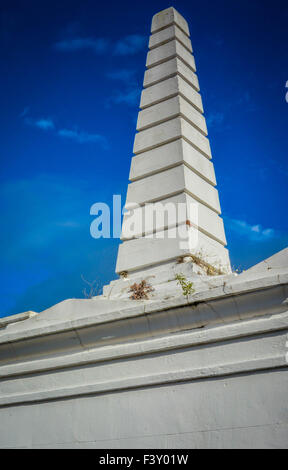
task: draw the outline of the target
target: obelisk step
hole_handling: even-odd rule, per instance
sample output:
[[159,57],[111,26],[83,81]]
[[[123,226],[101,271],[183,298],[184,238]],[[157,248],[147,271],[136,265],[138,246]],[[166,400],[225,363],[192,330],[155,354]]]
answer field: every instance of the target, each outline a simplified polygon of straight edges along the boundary
[[128,185],[126,205],[142,204],[149,202],[157,201],[184,191],[217,213],[221,213],[217,189],[184,165],[180,165],[175,167],[133,182]]
[[175,24],[173,24],[155,33],[150,36],[149,45],[149,49],[154,49],[152,48],[158,47],[176,38],[189,52],[192,52],[192,47],[191,42],[188,36]]
[[172,40],[162,45],[150,50],[147,55],[146,66],[148,69],[152,67],[160,64],[174,57],[178,57],[194,72],[196,72],[196,67],[194,58],[192,54],[176,39],[172,39]]
[[[189,255],[197,256],[217,268],[231,272],[228,252],[225,247],[226,241],[218,194],[207,131],[201,98],[187,21],[172,7],[158,13],[153,17],[141,101],[133,150],[134,156],[132,160],[125,209],[131,212],[125,214],[122,229],[123,242],[119,248],[116,272],[126,271],[125,275],[137,272],[139,276],[147,269],[152,270],[169,263],[173,266],[179,257]],[[156,203],[156,218],[146,220],[147,212]],[[183,212],[166,215],[165,208],[168,204],[171,212],[180,205]]]
[[189,37],[189,29],[187,21],[173,7],[170,7],[154,15],[152,19],[151,29],[151,33],[154,33],[170,25],[175,24]]
[[175,57],[154,67],[146,70],[144,77],[144,88],[146,88],[162,81],[168,78],[170,78],[178,74],[181,78],[185,80],[197,91],[199,91],[199,84],[197,75],[181,60],[177,57]]
[[176,76],[169,78],[147,88],[142,91],[140,105],[141,109],[152,105],[160,102],[166,99],[179,95],[183,97],[200,112],[203,113],[203,108],[201,96],[187,81],[182,79],[178,74]]
[[224,246],[226,245],[226,240],[222,218],[215,212],[186,193],[183,192],[177,195],[163,199],[155,203],[152,203],[129,210],[124,214],[121,239],[124,240],[144,236],[144,234],[148,234],[157,232],[189,222],[189,224],[196,226],[204,233],[220,243]]
[[[193,236],[193,227],[182,226],[183,232],[178,236],[176,228],[176,236],[174,236],[175,229],[174,228],[161,232],[157,233],[158,238],[151,236],[125,241],[121,244],[120,243],[116,268],[117,273],[125,271],[132,271],[170,261],[171,260],[176,260],[180,257],[187,256],[192,253],[217,269],[230,272],[230,264],[228,250],[219,243],[199,231],[197,233],[197,241]],[[173,235],[169,239],[169,231]],[[188,235],[192,233],[192,240]]]
[[133,152],[135,154],[150,150],[154,148],[182,137],[193,146],[201,153],[205,156],[210,159],[212,158],[209,140],[193,126],[180,116],[142,131],[136,134],[134,143]]
[[207,131],[206,122],[204,116],[198,111],[185,99],[180,96],[176,96],[146,108],[138,113],[137,130],[140,131],[171,119],[175,117],[180,116],[184,118],[192,125],[205,135],[207,135]]
[[181,138],[148,151],[135,155],[132,159],[129,180],[134,181],[142,178],[179,165],[183,163],[204,179],[214,186],[216,185],[216,181],[214,169],[214,164],[202,154],[186,141],[182,138]]

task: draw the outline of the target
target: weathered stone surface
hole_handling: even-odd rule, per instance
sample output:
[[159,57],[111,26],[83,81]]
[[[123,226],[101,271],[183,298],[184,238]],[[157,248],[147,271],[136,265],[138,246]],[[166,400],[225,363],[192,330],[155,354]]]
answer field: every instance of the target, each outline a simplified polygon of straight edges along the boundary
[[257,264],[241,274],[243,280],[244,276],[250,275],[249,276],[253,275],[253,276],[257,273],[267,272],[271,273],[275,271],[279,271],[283,269],[286,270],[288,267],[288,248],[285,248],[272,256],[261,262]]
[[[189,373],[178,375],[171,373],[159,377],[157,369],[145,388],[143,384],[148,378],[144,376],[137,381],[125,380],[126,386],[119,394],[115,389],[124,386],[124,380],[113,381],[110,393],[99,393],[103,385],[86,387],[86,394],[73,396],[66,400],[43,401],[37,402],[36,398],[42,395],[34,393],[35,400],[22,406],[2,408],[1,417],[7,431],[1,431],[1,447],[6,448],[113,449],[166,449],[287,449],[287,438],[288,426],[282,412],[287,406],[287,375],[285,369],[277,364],[266,359],[250,365],[247,360],[240,369],[228,365],[222,368],[217,365],[203,372],[201,379],[190,379]],[[245,343],[252,356],[258,345],[246,338]],[[157,376],[163,380],[163,385],[149,385]],[[235,406],[235,396],[241,405]],[[138,389],[131,391],[132,386],[138,385]],[[176,381],[170,386],[168,379]],[[200,370],[193,375],[200,377]],[[34,424],[27,429],[27,422]],[[75,392],[79,393],[79,388],[75,386]],[[239,341],[235,340],[235,350]],[[277,350],[281,349],[278,341]],[[166,360],[168,364],[170,354]],[[111,422],[113,416],[113,428]]]
[[[175,235],[174,243],[170,240],[155,243],[151,241],[141,241],[141,236],[153,236],[163,232],[171,234],[170,229],[190,224],[199,230],[201,242],[198,248],[202,251],[206,242],[209,261],[216,258],[230,271],[228,252],[224,247],[226,240],[222,221],[219,217],[220,207],[213,166],[209,161],[212,157],[203,110],[198,81],[195,72],[195,62],[191,53],[190,40],[175,18],[179,18],[172,7],[156,17],[158,26],[153,26],[149,44],[150,50],[147,55],[146,70],[137,124],[138,132],[135,137],[130,175],[131,183],[128,187],[126,203],[126,210],[131,211],[124,216],[122,238],[125,242],[119,249],[118,259],[116,272],[125,271],[132,272],[162,263],[177,258],[182,251],[178,249],[179,241]],[[163,211],[163,203],[185,201],[186,206],[193,201],[198,209],[199,220],[196,224],[197,215],[185,210],[179,219],[178,214],[166,219],[161,219],[160,206]],[[143,220],[146,210],[136,206],[158,202],[156,220],[160,213],[160,218],[155,223],[152,219],[143,228]],[[176,208],[170,205],[170,211]],[[138,247],[141,253],[136,253]]]
[[126,204],[131,207],[135,204],[142,204],[146,202],[152,202],[184,191],[188,193],[197,200],[209,207],[218,214],[221,212],[219,201],[218,192],[215,188],[206,181],[184,165],[178,166],[161,172],[133,182],[128,185]]
[[150,36],[149,45],[149,49],[152,49],[172,40],[173,39],[177,39],[182,45],[188,49],[188,51],[192,52],[191,42],[189,38],[176,24],[167,27],[155,33]]
[[174,39],[162,45],[150,50],[147,55],[146,67],[149,69],[150,68],[160,64],[174,57],[180,58],[186,65],[186,66],[190,67],[193,72],[196,72],[196,68],[195,61],[193,55],[176,39]]
[[[199,230],[220,242],[221,244],[226,245],[226,240],[222,218],[209,208],[192,197],[188,193],[183,193],[163,199],[159,202],[166,208],[162,210],[158,208],[157,204],[151,205],[150,210],[154,209],[155,215],[153,219],[148,213],[149,209],[143,206],[133,209],[129,212],[124,214],[121,240],[132,238],[132,232],[134,237],[139,237],[146,232],[146,234],[164,230],[166,228],[176,226],[180,224],[185,224],[188,219],[191,224],[196,224]],[[134,224],[132,227],[133,231],[131,231],[131,221],[139,220],[139,230],[135,230]],[[187,210],[185,214],[178,210],[179,204],[185,204]]]
[[146,70],[144,77],[144,89],[152,85],[178,74],[181,78],[185,80],[197,90],[195,91],[199,91],[199,84],[197,76],[184,62],[177,57],[175,57],[154,67]]
[[134,144],[133,153],[136,154],[153,149],[154,148],[182,137],[186,140],[206,157],[211,159],[211,151],[209,141],[206,137],[184,119],[180,117],[178,117],[144,130],[136,134]]
[[199,111],[202,113],[203,109],[201,95],[190,85],[178,75],[162,81],[154,85],[144,89],[141,96],[140,108],[142,109],[172,97],[179,95],[183,97]]
[[37,315],[37,312],[31,311],[27,311],[18,314],[7,316],[9,317],[0,318],[0,328],[1,328],[5,327],[11,323],[14,323],[22,321],[28,319],[33,316]]
[[175,24],[181,29],[185,32],[185,34],[189,36],[189,29],[187,21],[183,17],[179,12],[172,7],[170,7],[154,15],[152,19],[151,34],[170,25]]
[[184,163],[196,173],[214,186],[216,185],[214,167],[211,161],[209,160],[189,143],[182,138],[177,139],[177,140],[137,155],[132,158],[131,168],[129,177],[130,182],[149,175],[178,165]]
[[191,105],[191,104],[179,95],[144,109],[138,113],[137,130],[140,131],[178,116],[185,118],[188,122],[199,130],[205,135],[207,135],[207,131],[206,122],[204,116]]
[[191,254],[196,254],[201,255],[204,261],[220,269],[230,271],[229,255],[227,249],[222,245],[199,231],[197,231],[198,240],[194,244],[194,236],[192,243],[192,248],[189,247],[189,234],[191,234],[193,229],[184,225],[181,237],[176,233],[174,228],[162,232],[157,232],[157,236],[129,240],[120,244],[116,268],[116,272],[130,271],[172,260],[177,260],[177,258]]
[[[144,301],[97,298],[88,300],[70,299],[23,321],[12,322],[0,331],[0,375],[1,379],[0,400],[0,448],[7,448],[156,448],[190,448],[287,448],[288,423],[284,413],[287,406],[287,363],[285,359],[285,347],[288,329],[288,316],[286,300],[288,293],[288,273],[284,276],[283,267],[280,278],[276,267],[278,260],[269,259],[269,265],[275,266],[273,274],[268,270],[252,272],[248,283],[241,276],[189,276],[190,263],[178,264],[178,271],[166,270],[166,298]],[[193,280],[196,291],[188,300],[182,295],[180,286],[171,289],[177,296],[168,297],[169,285],[175,285],[174,275],[181,270]],[[148,278],[152,284],[160,274]]]

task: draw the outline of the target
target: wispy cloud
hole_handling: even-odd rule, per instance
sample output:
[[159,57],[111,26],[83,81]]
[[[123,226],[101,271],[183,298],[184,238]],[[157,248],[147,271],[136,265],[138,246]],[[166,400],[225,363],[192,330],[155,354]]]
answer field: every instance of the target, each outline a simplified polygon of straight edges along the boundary
[[44,118],[37,120],[34,122],[35,126],[41,129],[46,130],[50,129],[54,129],[55,126],[53,121],[50,119],[42,119]]
[[90,142],[99,143],[104,147],[107,148],[108,144],[107,139],[103,136],[99,134],[85,132],[73,129],[59,129],[57,134],[61,137],[69,139],[81,144]]
[[65,128],[57,128],[53,120],[49,118],[42,118],[36,119],[32,118],[28,115],[29,111],[29,108],[25,108],[25,109],[20,115],[24,120],[25,124],[45,131],[50,131],[54,135],[71,140],[80,144],[87,143],[97,143],[101,145],[104,149],[108,149],[108,142],[105,136],[103,136],[97,133],[91,133],[74,128],[73,129]]
[[[131,56],[141,51],[147,42],[147,37],[140,34],[132,34],[114,41],[107,38],[83,37],[69,38],[58,42],[54,44],[54,48],[61,52],[72,52],[84,50],[90,50],[98,55],[107,53],[109,50],[112,55],[119,56]],[[123,86],[112,93],[106,101],[106,107],[110,108],[112,104],[124,104],[130,106],[135,106],[139,102],[141,90],[135,79],[136,75],[136,71],[129,69],[120,69],[106,73],[106,77],[112,80],[121,82]],[[90,135],[76,131],[67,129],[62,129],[58,131],[58,135],[62,137],[66,137],[74,140],[80,143],[87,142],[99,142],[105,145],[104,139],[96,134]]]
[[136,79],[136,72],[131,69],[118,69],[120,70],[115,70],[106,74],[107,78],[121,83],[121,87],[124,85],[123,89],[115,91],[111,95],[106,102],[106,106],[110,107],[112,103],[117,104],[125,104],[129,106],[134,106],[138,104],[140,99],[141,89],[140,89]]
[[129,35],[115,41],[111,40],[110,38],[82,37],[69,38],[56,42],[53,46],[55,49],[61,52],[75,52],[85,50],[90,50],[99,55],[104,55],[109,49],[113,55],[124,56],[134,55],[142,50],[147,41],[146,36],[139,34],[132,35]]
[[277,238],[278,234],[276,230],[272,228],[263,228],[261,224],[252,225],[243,220],[231,219],[225,216],[225,220],[230,229],[242,236],[246,237],[251,240],[256,241],[265,241],[273,238]]
[[25,109],[20,115],[20,117],[24,119],[25,124],[34,127],[36,127],[43,130],[51,130],[55,128],[55,126],[54,121],[50,118],[43,118],[35,119],[29,116],[29,108],[25,108]]
[[110,42],[107,38],[85,38],[74,38],[61,41],[54,44],[54,48],[60,51],[65,51],[63,52],[70,51],[77,51],[90,49],[95,53],[100,55],[105,53],[108,49]]
[[137,53],[142,50],[147,41],[147,40],[146,36],[137,34],[133,34],[135,35],[130,35],[123,38],[117,41],[114,47],[114,54],[117,55],[133,55]]
[[125,104],[129,106],[134,106],[139,102],[141,90],[137,88],[137,90],[135,87],[135,89],[123,91],[123,92],[119,91],[114,94],[114,96],[111,96],[107,103],[109,107],[109,103],[121,104]]

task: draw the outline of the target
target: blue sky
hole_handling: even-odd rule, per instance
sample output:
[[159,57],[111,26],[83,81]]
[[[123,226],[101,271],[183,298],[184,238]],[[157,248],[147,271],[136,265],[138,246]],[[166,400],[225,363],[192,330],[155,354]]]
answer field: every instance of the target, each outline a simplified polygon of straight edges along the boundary
[[[119,241],[114,239],[92,239],[89,229],[93,218],[90,214],[91,204],[100,201],[111,205],[113,194],[121,194],[125,200],[139,102],[143,79],[151,19],[155,13],[172,5],[164,1],[129,2],[61,1],[27,1],[1,1],[1,93],[0,189],[1,219],[0,316],[31,310],[40,311],[66,298],[83,296],[84,283],[81,278],[97,280],[99,287],[113,279]],[[287,2],[258,0],[209,1],[177,0],[172,4],[188,20],[212,151],[231,261],[234,267],[247,268],[287,246],[288,237],[287,216],[287,142],[288,104],[285,99],[288,76],[287,32],[288,16]]]

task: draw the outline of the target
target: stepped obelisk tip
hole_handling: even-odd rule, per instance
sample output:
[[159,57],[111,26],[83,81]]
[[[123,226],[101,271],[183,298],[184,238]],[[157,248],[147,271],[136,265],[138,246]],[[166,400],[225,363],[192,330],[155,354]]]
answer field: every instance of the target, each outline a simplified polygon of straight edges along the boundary
[[[215,274],[229,273],[231,269],[220,205],[205,118],[187,22],[175,8],[171,7],[153,15],[144,81],[133,151],[135,155],[132,159],[126,202],[127,211],[124,215],[121,240],[118,253],[116,272],[127,279],[143,279],[143,276],[151,278],[156,285],[173,278],[175,270],[183,270],[182,261],[189,261],[186,268],[190,274]],[[117,286],[112,288],[114,293],[123,288],[122,282],[126,282],[119,280]]]
[[187,21],[184,18],[174,7],[170,7],[155,14],[152,19],[151,33],[155,33],[155,32],[164,28],[170,25],[175,24],[185,33],[189,36],[189,29]]

